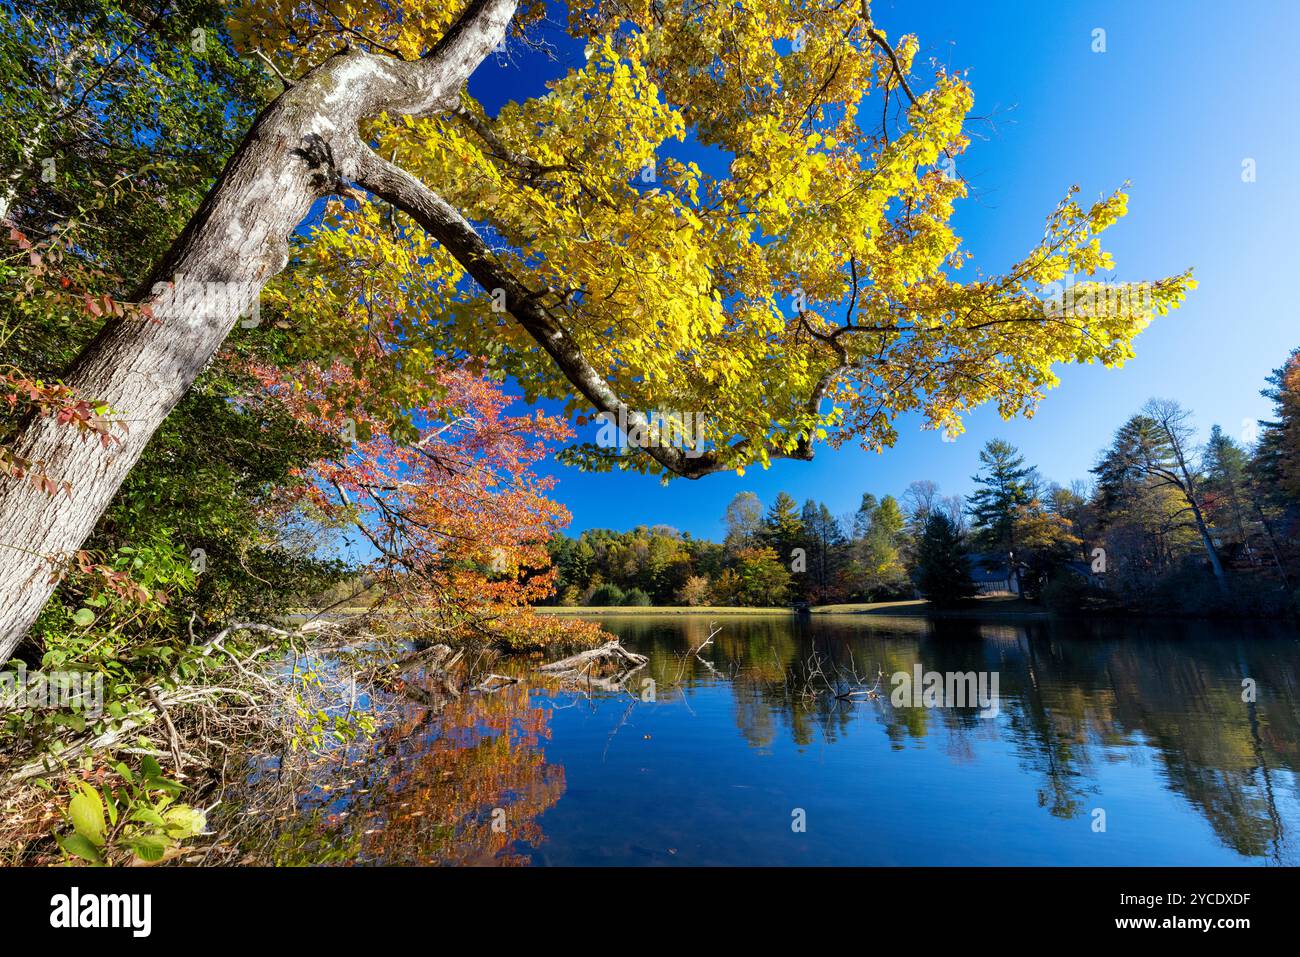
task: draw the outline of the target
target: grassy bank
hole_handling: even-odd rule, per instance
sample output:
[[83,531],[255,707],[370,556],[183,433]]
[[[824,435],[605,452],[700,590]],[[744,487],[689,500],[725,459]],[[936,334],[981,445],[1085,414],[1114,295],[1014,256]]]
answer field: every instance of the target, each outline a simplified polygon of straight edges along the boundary
[[[1051,616],[1043,607],[1013,597],[994,596],[975,599],[970,605],[958,608],[937,608],[925,599],[889,602],[821,605],[812,607],[809,612],[814,615],[866,615],[882,617],[1042,619]],[[756,608],[721,606],[572,606],[568,607],[538,607],[540,613],[580,617],[634,616],[746,616],[795,615],[790,607]]]
[[546,606],[535,608],[540,613],[574,617],[605,616],[760,616],[783,615],[791,616],[795,613],[788,607],[677,606]]

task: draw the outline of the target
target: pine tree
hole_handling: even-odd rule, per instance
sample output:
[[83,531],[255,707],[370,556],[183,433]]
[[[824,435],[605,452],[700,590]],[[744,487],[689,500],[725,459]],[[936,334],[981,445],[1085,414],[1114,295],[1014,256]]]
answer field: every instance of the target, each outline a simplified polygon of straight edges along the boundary
[[1300,347],[1292,352],[1283,366],[1273,371],[1268,378],[1269,386],[1260,393],[1275,403],[1274,420],[1259,422],[1262,429],[1251,469],[1274,507],[1300,506]]
[[1205,450],[1205,473],[1206,509],[1211,522],[1223,539],[1240,547],[1248,560],[1254,556],[1249,537],[1249,488],[1247,478],[1249,457],[1245,450],[1216,424],[1212,427],[1210,437]]
[[950,605],[975,596],[976,589],[972,581],[969,557],[952,521],[943,513],[933,513],[927,520],[918,551],[916,578],[918,588],[927,599],[937,605]]
[[1015,447],[1004,441],[995,439],[988,442],[980,453],[980,460],[984,469],[972,479],[980,487],[971,497],[968,511],[974,522],[977,541],[982,547],[1004,551],[1012,550],[1015,545],[1015,519],[1016,509],[1033,501],[1040,482],[1036,468],[1024,465],[1024,458]]
[[839,523],[825,504],[808,499],[803,506],[802,519],[808,562],[807,572],[808,586],[805,590],[806,596],[824,601],[830,596],[844,558],[845,535]]
[[774,550],[780,561],[788,567],[791,561],[793,548],[803,547],[804,528],[796,501],[788,493],[781,491],[778,495],[764,518],[762,531],[760,537],[763,543]]

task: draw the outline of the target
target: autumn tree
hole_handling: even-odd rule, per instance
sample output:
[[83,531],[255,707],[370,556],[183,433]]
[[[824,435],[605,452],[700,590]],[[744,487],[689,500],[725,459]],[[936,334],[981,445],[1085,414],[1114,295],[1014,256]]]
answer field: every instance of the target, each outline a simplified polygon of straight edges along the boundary
[[[687,441],[645,441],[632,456],[607,448],[576,448],[569,458],[596,467],[632,467],[693,477],[787,458],[808,459],[821,439],[882,448],[894,442],[896,416],[916,410],[933,427],[956,429],[965,410],[994,401],[1004,416],[1029,411],[1055,382],[1059,362],[1123,363],[1137,331],[1180,301],[1192,282],[1186,273],[1100,298],[1106,307],[1077,309],[1040,292],[1070,274],[1085,294],[1114,265],[1099,236],[1127,211],[1123,192],[1081,205],[1073,191],[1049,214],[1043,235],[1004,271],[958,278],[968,256],[951,226],[952,212],[968,189],[956,170],[973,95],[964,78],[939,67],[916,69],[917,38],[886,38],[866,5],[775,0],[739,5],[583,2],[569,8],[568,32],[587,47],[586,63],[550,81],[546,95],[510,103],[491,117],[464,89],[469,74],[510,33],[525,37],[544,4],[473,0],[466,5],[366,0],[340,7],[295,0],[240,5],[230,25],[237,50],[260,56],[284,79],[284,89],[262,109],[188,224],[139,285],[120,291],[125,307],[67,370],[63,384],[132,427],[109,447],[87,441],[35,409],[16,431],[10,452],[71,493],[51,500],[47,484],[0,478],[0,659],[7,656],[51,591],[51,567],[80,545],[153,434],[267,283],[290,260],[289,242],[323,197],[346,196],[347,209],[320,220],[307,238],[351,246],[350,269],[401,272],[411,292],[410,333],[387,364],[404,392],[432,356],[480,356],[536,396],[561,398],[572,412],[609,414],[639,436],[659,437],[650,409],[703,412],[701,429]],[[330,278],[303,275],[298,321],[334,334]],[[689,138],[733,159],[717,171],[673,157],[672,144]]]
[[1131,581],[1145,573],[1158,574],[1172,567],[1200,538],[1203,548],[1206,541],[1194,523],[1188,521],[1189,507],[1167,430],[1153,417],[1144,413],[1131,417],[1119,430],[1092,470],[1097,477],[1095,500],[1105,532],[1109,562]]
[[554,592],[557,571],[550,565],[548,542],[569,519],[567,511],[545,495],[555,480],[536,476],[531,467],[548,452],[548,442],[566,437],[568,424],[540,413],[515,417],[504,412],[510,398],[492,383],[462,370],[428,370],[440,382],[441,401],[420,410],[418,432],[408,441],[395,440],[377,421],[340,399],[354,390],[333,388],[354,374],[340,363],[323,371],[312,365],[284,370],[257,365],[264,397],[281,402],[320,431],[348,436],[340,453],[315,462],[300,495],[331,525],[352,529],[374,555],[361,569],[380,605],[421,634],[449,644],[525,649],[560,642],[594,641],[597,631],[583,624],[536,614],[532,607]]
[[1021,589],[1021,593],[1032,598],[1037,596],[1041,587],[1060,566],[1076,557],[1083,540],[1074,534],[1070,520],[1065,516],[1047,508],[1037,499],[1016,508],[1013,517],[1013,533],[1017,544],[1013,562]]
[[885,597],[894,597],[903,592],[907,584],[904,550],[905,519],[897,500],[887,494],[870,510],[863,533],[854,543],[854,557],[859,580],[858,584],[867,598],[873,600]]
[[1203,472],[1194,440],[1191,413],[1174,400],[1151,399],[1142,411],[1155,425],[1157,442],[1140,446],[1134,450],[1136,467],[1162,484],[1175,490],[1185,502],[1213,573],[1221,588],[1226,589],[1226,577],[1204,508],[1203,489]]

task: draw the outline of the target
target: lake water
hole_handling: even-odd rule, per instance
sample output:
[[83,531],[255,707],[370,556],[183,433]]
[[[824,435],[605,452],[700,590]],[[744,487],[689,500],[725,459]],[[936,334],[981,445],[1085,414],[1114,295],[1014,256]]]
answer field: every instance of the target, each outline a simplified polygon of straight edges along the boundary
[[[690,617],[616,617],[604,625],[650,661],[628,684],[635,693],[570,693],[518,685],[489,696],[465,696],[438,707],[412,706],[350,770],[344,781],[308,798],[281,861],[575,865],[1250,865],[1299,864],[1300,631],[1262,623],[937,621],[860,616],[766,617],[715,618],[722,631],[696,655],[709,633],[709,619]],[[974,674],[997,700],[981,711],[978,700],[894,702],[895,674],[912,674]]]

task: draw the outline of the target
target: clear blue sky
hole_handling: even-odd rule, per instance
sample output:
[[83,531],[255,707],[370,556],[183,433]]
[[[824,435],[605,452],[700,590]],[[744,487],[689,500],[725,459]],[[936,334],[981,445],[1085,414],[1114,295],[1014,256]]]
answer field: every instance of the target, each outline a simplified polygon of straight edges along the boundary
[[[555,494],[573,513],[572,530],[665,523],[698,535],[718,537],[725,505],[739,491],[752,490],[768,504],[779,490],[825,502],[836,515],[854,510],[863,492],[898,495],[913,479],[934,479],[946,493],[969,493],[983,442],[997,436],[1016,444],[1049,480],[1082,479],[1116,428],[1151,396],[1174,397],[1193,409],[1203,432],[1216,422],[1235,435],[1270,409],[1259,393],[1265,378],[1300,341],[1293,288],[1297,272],[1294,232],[1300,224],[1300,147],[1295,99],[1294,43],[1300,32],[1300,5],[1294,0],[1246,0],[1232,5],[1123,0],[1061,3],[875,1],[874,16],[892,37],[915,32],[923,45],[918,65],[932,57],[968,73],[977,98],[973,115],[993,115],[993,124],[972,121],[976,140],[959,165],[973,192],[956,213],[957,230],[985,272],[1000,271],[1022,256],[1041,233],[1045,217],[1074,182],[1087,201],[1131,181],[1129,216],[1106,234],[1120,280],[1156,279],[1194,266],[1199,285],[1182,308],[1155,323],[1136,340],[1137,357],[1120,370],[1066,366],[1033,420],[1002,421],[991,407],[969,417],[965,434],[951,444],[904,417],[897,445],[878,455],[854,447],[820,449],[813,463],[783,462],[768,469],[660,484],[658,479],[630,474],[587,474],[552,463],[545,469],[560,478]],[[512,65],[485,63],[471,85],[490,112],[506,100],[532,96],[581,54],[569,44],[556,64],[525,54]],[[1106,53],[1092,52],[1095,28],[1106,30]],[[1242,161],[1255,160],[1256,182],[1242,182]]]

